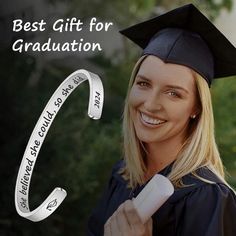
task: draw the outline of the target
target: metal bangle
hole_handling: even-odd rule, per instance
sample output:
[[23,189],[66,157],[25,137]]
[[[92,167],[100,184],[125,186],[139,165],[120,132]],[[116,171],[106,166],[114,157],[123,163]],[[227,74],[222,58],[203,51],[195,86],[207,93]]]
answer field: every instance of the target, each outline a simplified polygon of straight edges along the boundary
[[18,173],[15,190],[15,204],[18,214],[23,217],[35,222],[43,220],[54,212],[63,201],[67,194],[65,190],[59,187],[55,188],[42,204],[32,211],[30,211],[28,197],[31,178],[38,154],[48,131],[55,117],[65,101],[78,85],[87,80],[89,81],[90,92],[88,110],[88,116],[95,120],[100,119],[102,111],[104,98],[104,91],[102,82],[98,75],[83,69],[79,69],[70,75],[61,83],[48,102],[40,116],[38,121],[35,126],[27,145],[21,163]]

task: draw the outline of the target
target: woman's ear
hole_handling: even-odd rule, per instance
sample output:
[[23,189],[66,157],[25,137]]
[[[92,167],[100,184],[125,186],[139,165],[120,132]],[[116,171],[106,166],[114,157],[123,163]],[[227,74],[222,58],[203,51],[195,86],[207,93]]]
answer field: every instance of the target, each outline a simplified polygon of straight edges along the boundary
[[200,114],[201,110],[198,106],[197,108],[194,109],[190,116],[190,118],[194,119]]

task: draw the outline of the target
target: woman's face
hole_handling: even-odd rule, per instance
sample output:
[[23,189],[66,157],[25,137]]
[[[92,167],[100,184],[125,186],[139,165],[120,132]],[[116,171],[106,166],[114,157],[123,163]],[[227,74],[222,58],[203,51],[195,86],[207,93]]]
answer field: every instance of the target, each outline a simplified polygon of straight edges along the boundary
[[140,141],[147,143],[160,142],[164,142],[174,138],[175,139],[182,143],[186,134],[189,121],[191,116],[197,113],[196,103],[196,87],[193,75],[191,71],[188,67],[180,65],[168,63],[165,63],[157,57],[150,55],[143,61],[137,74],[133,85],[131,89],[129,99],[131,115],[134,125],[136,133]]

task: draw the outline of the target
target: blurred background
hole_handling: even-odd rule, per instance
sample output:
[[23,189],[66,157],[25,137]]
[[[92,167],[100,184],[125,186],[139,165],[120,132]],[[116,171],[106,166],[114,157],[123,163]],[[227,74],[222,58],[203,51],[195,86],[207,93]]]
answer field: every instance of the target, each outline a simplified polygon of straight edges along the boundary
[[[132,68],[140,55],[141,50],[119,35],[118,30],[130,25],[160,14],[183,4],[192,2],[203,11],[230,40],[236,46],[236,0],[179,1],[163,0],[130,0],[126,1],[90,0],[34,0],[9,0],[0,4],[0,120],[1,129],[0,146],[1,153],[0,172],[1,183],[0,188],[0,236],[63,235],[85,235],[86,222],[109,178],[113,164],[122,157],[122,144],[121,127],[123,106],[127,87]],[[67,190],[68,196],[56,212],[44,221],[37,223],[33,223],[20,217],[16,212],[14,204],[14,189],[19,166],[27,143],[31,133],[45,105],[57,87],[71,72],[82,68],[86,69],[98,74],[102,78],[105,90],[105,101],[102,119],[98,121],[90,120],[87,115],[88,85],[84,83],[69,97],[52,125],[41,150],[34,171],[30,189],[30,205],[32,209],[44,200],[54,187],[59,186]],[[216,135],[219,148],[225,167],[228,172],[227,180],[236,190],[236,78],[231,77],[224,80],[216,80],[211,88],[216,124]],[[82,32],[75,32],[59,34],[48,30],[40,33],[34,32],[12,33],[12,20],[19,18],[32,22],[43,18],[49,23],[57,19],[75,17],[82,19],[85,22],[95,16],[101,22],[113,22],[112,28],[107,32],[98,32],[86,34]],[[12,44],[18,37],[28,41],[42,41],[50,37],[59,42],[82,38],[88,41],[98,41],[104,49],[100,52],[52,53],[45,52],[39,53],[32,52],[24,53],[13,52],[11,48]]]

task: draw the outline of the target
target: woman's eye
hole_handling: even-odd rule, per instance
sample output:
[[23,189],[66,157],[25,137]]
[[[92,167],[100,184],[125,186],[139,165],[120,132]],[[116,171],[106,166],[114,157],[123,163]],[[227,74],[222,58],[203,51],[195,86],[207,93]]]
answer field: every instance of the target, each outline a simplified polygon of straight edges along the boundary
[[180,97],[180,96],[177,92],[173,91],[169,91],[168,94],[173,97]]
[[141,81],[136,83],[138,84],[138,85],[142,87],[147,87],[148,85],[148,83],[146,82]]

